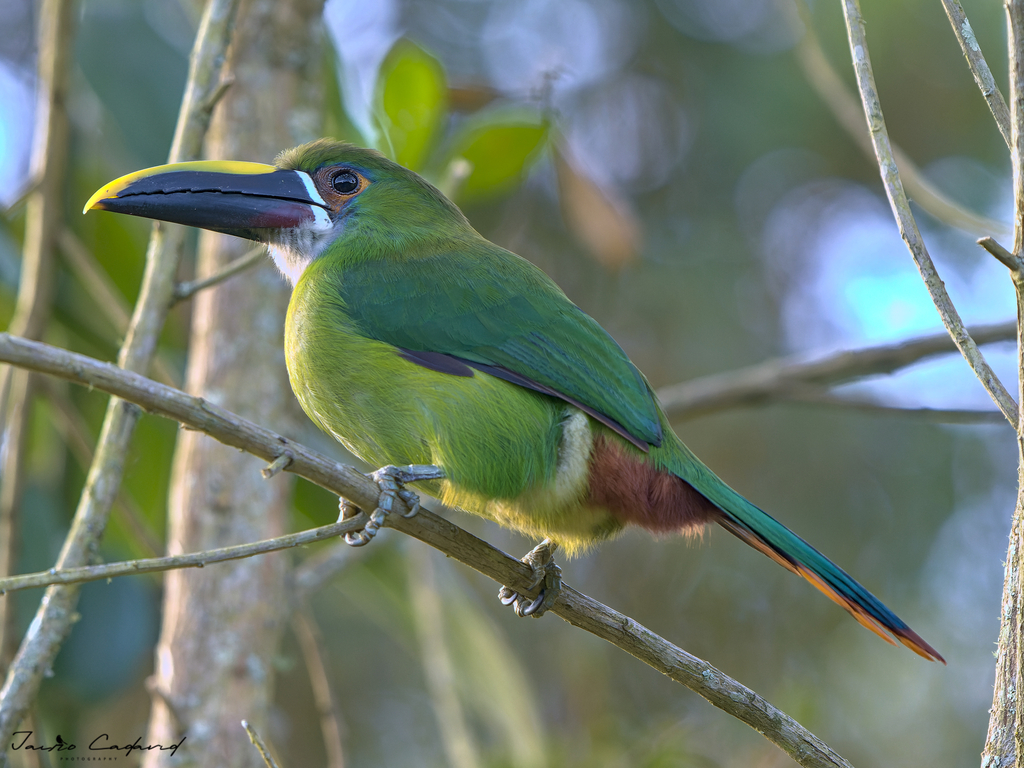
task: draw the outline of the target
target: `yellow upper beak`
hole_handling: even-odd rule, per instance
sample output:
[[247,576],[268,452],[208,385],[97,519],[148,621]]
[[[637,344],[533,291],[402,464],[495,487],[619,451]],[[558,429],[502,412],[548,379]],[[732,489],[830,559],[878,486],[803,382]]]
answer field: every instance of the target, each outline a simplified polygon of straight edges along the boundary
[[332,225],[332,210],[320,194],[310,174],[259,163],[228,161],[197,161],[159,166],[131,173],[109,183],[95,193],[86,204],[83,212],[98,209],[192,226],[272,243],[282,230],[308,226],[327,231]]
[[[195,171],[203,174],[218,173],[240,175],[270,174],[279,170],[275,166],[259,163],[240,161],[195,161],[162,165],[130,173],[108,183],[92,195],[83,208],[83,214],[94,208],[103,209],[102,201],[117,198],[127,192],[131,194],[151,194],[155,192],[187,191],[183,189],[179,190],[156,189],[159,184],[158,177],[170,173]],[[151,182],[150,186],[155,188],[151,191],[139,191],[143,181]]]

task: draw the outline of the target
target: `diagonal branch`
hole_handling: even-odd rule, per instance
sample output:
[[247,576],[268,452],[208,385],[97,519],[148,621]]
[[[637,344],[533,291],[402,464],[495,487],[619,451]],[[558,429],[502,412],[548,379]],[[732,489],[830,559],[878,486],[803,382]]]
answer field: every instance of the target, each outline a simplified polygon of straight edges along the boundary
[[[76,4],[73,0],[49,0],[40,6],[36,123],[31,172],[35,183],[27,199],[22,265],[15,311],[9,327],[12,332],[32,338],[42,338],[49,318],[54,290],[54,266],[55,234],[63,217],[66,170],[70,128],[66,108],[67,93],[70,76]],[[35,379],[26,372],[0,365],[0,446],[6,446],[0,453],[0,576],[9,573],[15,560],[18,541],[18,516],[26,473],[26,451],[29,439],[31,405],[35,395]],[[17,647],[12,602],[0,607],[0,675],[4,675]]]
[[[0,334],[0,360],[99,389],[208,434],[226,445],[238,448],[272,462],[287,452],[293,458],[287,469],[369,510],[375,507],[380,492],[375,483],[351,467],[345,466],[211,403],[110,364],[43,344]],[[800,765],[818,768],[850,765],[807,729],[752,691],[704,661],[683,651],[628,617],[564,585],[552,611],[565,620],[613,644],[707,699],[710,703],[746,723],[789,754]],[[537,593],[529,567],[450,522],[424,509],[414,518],[391,514],[385,524],[433,547],[485,575],[525,594]]]
[[273,753],[264,742],[253,726],[247,720],[242,720],[241,725],[246,731],[251,742],[258,752],[267,768],[281,768]]
[[252,248],[244,254],[226,265],[215,273],[205,278],[179,284],[175,287],[173,299],[175,304],[190,298],[199,291],[212,287],[237,274],[265,260],[266,248],[261,245]]
[[[810,85],[829,108],[840,125],[869,159],[874,159],[873,138],[865,130],[861,107],[825,54],[813,29],[806,4],[801,0],[796,6],[804,25],[804,33],[796,49],[798,60]],[[890,153],[899,169],[908,193],[920,207],[939,220],[977,236],[984,236],[1009,232],[1009,226],[971,211],[956,203],[933,185],[900,147],[892,144]]]
[[825,406],[834,409],[856,410],[862,413],[916,418],[943,424],[986,424],[1007,425],[1006,420],[998,410],[958,409],[944,409],[920,407],[908,407],[888,405],[868,398],[839,395],[817,387],[810,386],[795,388],[786,394],[787,401],[794,403]]
[[[92,463],[94,438],[83,417],[56,381],[49,378],[41,378],[42,389],[51,407],[53,424],[84,473]],[[115,507],[121,514],[122,521],[127,527],[136,544],[146,556],[156,556],[165,549],[163,543],[146,521],[143,513],[138,504],[123,488],[115,501]]]
[[977,344],[966,329],[937,272],[921,236],[910,208],[887,132],[870,63],[863,20],[857,0],[844,0],[843,5],[854,68],[875,154],[880,168],[883,183],[902,237],[908,247],[945,327],[963,356],[1006,418],[1017,430],[1018,424],[1018,409],[1016,403],[983,356]]
[[[91,252],[70,228],[64,227],[58,235],[58,240],[65,262],[72,272],[95,302],[96,306],[120,336],[124,336],[129,328],[131,311],[127,301],[112,281],[110,277]],[[157,352],[153,365],[155,377],[162,382],[172,386],[177,386],[179,377],[173,371],[173,367],[164,354]]]
[[976,242],[992,255],[1013,273],[1020,273],[1024,272],[1024,260],[1019,256],[1015,256],[1008,251],[992,237],[984,237],[977,240]]
[[[773,399],[789,399],[789,393],[799,386],[833,386],[869,376],[890,373],[930,357],[955,352],[957,348],[948,333],[940,333],[885,345],[843,351],[830,356],[808,361],[797,357],[777,358],[741,369],[707,376],[659,389],[657,393],[665,412],[673,419],[688,419],[740,405],[753,405]],[[1014,340],[1016,336],[1016,322],[970,327],[969,334],[979,344]]]
[[[113,398],[109,402],[93,463],[57,563],[60,569],[87,564],[99,543],[120,485],[127,451],[139,414],[138,406]],[[32,623],[32,630],[23,639],[0,691],[0,744],[7,743],[35,697],[41,681],[76,619],[78,588],[53,586],[48,589]],[[190,60],[189,75],[169,158],[171,162],[198,158],[210,116],[209,93],[216,92],[227,47],[230,40],[238,0],[208,0]],[[118,362],[126,369],[145,371],[150,367],[170,304],[184,234],[181,228],[154,225],[140,294]]]

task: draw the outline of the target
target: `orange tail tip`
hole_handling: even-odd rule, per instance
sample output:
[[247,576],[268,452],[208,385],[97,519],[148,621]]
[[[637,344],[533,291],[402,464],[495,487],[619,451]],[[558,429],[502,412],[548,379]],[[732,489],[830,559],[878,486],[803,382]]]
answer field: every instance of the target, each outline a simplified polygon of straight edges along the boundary
[[915,632],[907,626],[899,627],[886,626],[865,611],[863,607],[838,593],[817,575],[797,563],[796,571],[827,596],[848,611],[857,621],[890,644],[895,645],[890,635],[902,644],[927,660],[940,662],[946,664],[946,660]]
[[725,528],[745,542],[787,569],[803,577],[828,597],[849,612],[858,622],[890,644],[895,645],[893,638],[925,659],[946,663],[945,659],[915,632],[894,616],[899,625],[888,625],[881,622],[867,611],[865,607],[849,597],[841,594],[816,573],[780,552],[740,522],[724,514],[717,521]]
[[933,661],[938,661],[946,666],[946,660],[914,631],[908,627],[900,631],[894,633],[899,641],[904,645],[919,655],[928,660]]

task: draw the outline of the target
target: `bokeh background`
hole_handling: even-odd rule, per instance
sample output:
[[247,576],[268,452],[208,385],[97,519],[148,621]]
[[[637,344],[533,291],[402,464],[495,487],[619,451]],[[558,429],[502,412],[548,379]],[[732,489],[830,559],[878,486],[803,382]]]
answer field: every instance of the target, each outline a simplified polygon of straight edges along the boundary
[[[537,263],[611,332],[657,388],[783,355],[828,353],[942,330],[892,219],[877,173],[812,89],[794,51],[808,30],[788,0],[428,0],[328,0],[325,12],[339,97],[328,107],[343,138],[385,145],[374,106],[380,65],[401,38],[437,59],[451,87],[444,131],[455,134],[483,108],[531,113],[549,126],[546,138],[502,186],[461,189],[458,199],[481,233]],[[786,403],[724,411],[676,423],[685,441],[724,479],[843,565],[947,657],[947,668],[885,645],[803,582],[717,529],[696,542],[633,533],[564,565],[565,580],[724,670],[794,716],[855,764],[972,764],[982,748],[991,696],[1005,542],[1015,493],[1015,445],[1007,425],[944,425],[913,416]],[[749,729],[618,650],[557,620],[519,621],[494,601],[495,584],[393,534],[359,554],[314,602],[343,719],[348,766],[440,766],[445,760],[419,648],[415,607],[425,587],[441,597],[455,678],[484,766],[737,766],[789,765],[788,758]],[[70,108],[73,130],[71,212],[110,177],[166,160],[199,11],[189,0],[81,0]],[[1001,222],[1010,219],[1009,158],[938,2],[864,0],[871,53],[890,132],[936,186],[967,208]],[[42,690],[40,717],[47,733],[85,733],[111,721],[144,730],[152,652],[159,626],[160,578],[120,579],[84,588],[78,622]],[[0,328],[9,321],[17,288],[34,100],[36,5],[29,0],[2,0],[0,12],[0,203],[12,207],[0,221]],[[59,386],[35,408],[30,479],[22,518],[21,572],[52,566],[84,480],[83,456],[55,402],[70,404],[94,439],[106,404],[104,395]],[[102,555],[110,561],[160,552],[175,424],[144,416],[121,496],[135,516],[115,516]],[[1003,268],[961,233],[922,213],[918,222],[955,302],[968,323],[1013,318],[1013,290]],[[992,409],[992,404],[957,356],[843,388],[896,406]],[[288,765],[322,764],[324,757],[307,675],[294,637],[280,652],[272,738]],[[121,217],[72,215],[71,225],[130,303],[137,295],[148,225]],[[71,272],[62,269],[49,342],[112,360],[120,340]],[[810,8],[810,28],[845,81],[853,85],[840,5],[818,0]],[[997,3],[963,3],[999,83],[1005,85],[1005,23]],[[586,239],[595,225],[572,217],[597,195],[620,226],[621,248],[602,249]],[[295,491],[295,528],[332,520],[336,501],[301,481]],[[180,375],[187,358],[188,305],[174,310],[161,352]],[[454,511],[452,519],[508,552],[524,553],[533,543]],[[1012,347],[986,349],[1014,392]],[[26,592],[16,603],[26,627],[40,595]],[[310,429],[298,438],[333,450]],[[566,185],[567,156],[579,185]]]

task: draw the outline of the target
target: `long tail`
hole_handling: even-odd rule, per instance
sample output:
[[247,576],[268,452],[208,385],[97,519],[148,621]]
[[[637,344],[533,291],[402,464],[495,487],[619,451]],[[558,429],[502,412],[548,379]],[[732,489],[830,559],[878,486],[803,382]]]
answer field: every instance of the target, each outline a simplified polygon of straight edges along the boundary
[[835,602],[847,610],[856,620],[891,644],[895,645],[890,636],[926,659],[945,662],[942,656],[879,600],[843,570],[790,530],[734,491],[693,457],[694,465],[686,461],[687,469],[676,474],[712,503],[720,514],[713,518],[727,530],[789,570],[802,576]]

